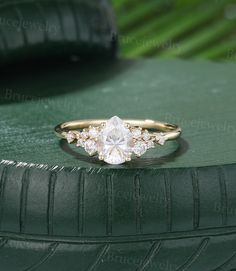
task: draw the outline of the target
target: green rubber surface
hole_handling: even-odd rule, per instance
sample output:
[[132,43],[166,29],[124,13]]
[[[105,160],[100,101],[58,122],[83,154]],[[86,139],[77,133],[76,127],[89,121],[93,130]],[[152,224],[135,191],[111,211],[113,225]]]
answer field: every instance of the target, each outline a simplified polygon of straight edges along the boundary
[[24,61],[61,58],[82,59],[93,58],[111,58],[116,54],[117,40],[117,32],[112,9],[109,1],[105,0],[93,1],[95,0],[49,0],[10,0],[12,1],[0,0],[0,65],[3,66],[10,63],[19,63],[27,65]]
[[144,157],[116,168],[156,168],[163,167],[168,168],[181,167],[186,168],[191,167],[230,164],[236,162],[235,153],[236,149],[235,138],[236,133],[235,120],[235,65],[200,61],[196,62],[176,60],[175,61],[139,60],[135,61],[121,60],[119,62],[84,66],[80,65],[55,68],[48,72],[37,72],[28,76],[28,72],[19,75],[9,82],[9,78],[3,79],[1,83],[2,95],[2,105],[0,109],[0,114],[5,117],[1,120],[2,128],[0,146],[2,159],[19,161],[29,163],[73,167],[98,168],[111,168],[111,166],[92,158],[87,158],[87,154],[77,155],[77,148],[71,149],[63,141],[59,147],[58,140],[53,133],[54,126],[61,122],[78,119],[99,118],[109,118],[117,114],[120,118],[154,119],[179,124],[183,130],[183,138],[180,142],[181,148],[175,142],[168,142],[165,148],[159,147],[148,152]]

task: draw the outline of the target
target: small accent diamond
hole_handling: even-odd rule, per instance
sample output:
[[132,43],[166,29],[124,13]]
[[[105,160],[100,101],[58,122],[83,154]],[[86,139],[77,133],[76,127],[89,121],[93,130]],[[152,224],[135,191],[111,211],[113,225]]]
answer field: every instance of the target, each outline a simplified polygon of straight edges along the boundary
[[94,155],[97,151],[97,145],[95,141],[93,140],[87,140],[86,142],[85,140],[84,147],[85,151],[88,153],[90,154],[88,155]]
[[159,145],[164,145],[166,140],[164,135],[165,134],[161,133],[157,135],[156,136],[156,141],[157,141]]
[[143,134],[143,138],[146,142],[147,141],[150,139],[150,135],[148,131],[146,129]]
[[69,132],[65,134],[66,140],[67,138],[68,143],[72,143],[76,138],[76,135],[71,131],[69,131]]
[[84,139],[87,139],[89,135],[87,131],[85,130],[84,129],[81,133],[81,137]]
[[90,138],[97,138],[99,135],[98,129],[95,127],[90,127],[89,129],[89,133],[88,131]]
[[147,151],[147,147],[146,143],[142,141],[137,141],[139,142],[136,142],[134,146],[133,151],[137,156],[141,156],[142,155]]
[[76,146],[79,147],[84,147],[85,142],[84,141],[84,140],[80,138],[80,139],[77,140],[77,142]]
[[134,139],[139,139],[141,136],[141,132],[142,134],[141,129],[137,128],[133,128],[135,129],[132,129],[132,134]]
[[155,145],[153,141],[151,140],[150,139],[147,143],[147,148],[150,149],[155,147]]
[[164,145],[166,140],[164,139],[166,138],[161,138],[158,143],[161,145]]

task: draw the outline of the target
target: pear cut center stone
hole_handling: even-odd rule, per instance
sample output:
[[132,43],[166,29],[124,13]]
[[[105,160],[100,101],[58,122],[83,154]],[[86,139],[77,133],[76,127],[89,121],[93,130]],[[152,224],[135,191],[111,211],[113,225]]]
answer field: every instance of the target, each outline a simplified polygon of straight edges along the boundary
[[100,135],[97,142],[98,146],[98,152],[99,156],[103,157],[104,161],[110,164],[121,164],[125,162],[129,159],[132,152],[133,144],[133,139],[132,134],[123,121],[119,117],[115,116],[106,122],[104,126],[101,131]]

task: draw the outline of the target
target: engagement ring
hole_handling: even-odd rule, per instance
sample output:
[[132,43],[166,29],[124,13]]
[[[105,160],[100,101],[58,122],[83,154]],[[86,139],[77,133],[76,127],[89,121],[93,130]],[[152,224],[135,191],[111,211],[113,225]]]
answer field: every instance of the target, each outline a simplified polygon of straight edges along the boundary
[[55,131],[58,136],[65,139],[70,143],[76,143],[77,146],[82,148],[91,156],[98,155],[99,160],[102,160],[109,164],[117,165],[131,160],[133,155],[140,158],[146,151],[159,145],[163,145],[166,141],[175,139],[179,137],[181,133],[181,129],[177,125],[151,120],[121,120],[119,117],[115,116],[107,120],[98,120],[94,119],[88,120],[80,120],[63,123],[55,127]]

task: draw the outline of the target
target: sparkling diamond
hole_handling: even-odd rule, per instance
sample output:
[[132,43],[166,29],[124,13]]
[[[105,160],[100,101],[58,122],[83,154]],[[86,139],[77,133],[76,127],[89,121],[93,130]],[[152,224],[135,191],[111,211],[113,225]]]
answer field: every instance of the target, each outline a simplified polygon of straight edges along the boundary
[[146,129],[143,134],[143,139],[146,141],[148,141],[150,138],[151,137],[148,131]]
[[141,132],[142,134],[141,129],[137,128],[134,128],[132,131],[133,138],[138,139],[141,137]]
[[137,141],[139,142],[136,142],[134,146],[133,151],[137,156],[141,156],[142,155],[147,151],[147,147],[146,143],[142,141]]
[[147,147],[148,149],[156,147],[155,146],[155,145],[153,141],[151,140],[150,139],[147,143]]
[[119,117],[115,116],[107,121],[98,138],[98,150],[99,156],[104,158],[104,161],[110,164],[123,164],[126,160],[130,158],[130,154],[132,151],[133,145],[133,141],[132,134],[123,121]]
[[161,145],[164,145],[166,140],[164,139],[166,138],[162,138],[157,142]]
[[84,148],[87,153],[89,153],[89,155],[94,155],[97,151],[97,145],[95,141],[90,139],[88,140],[86,140],[84,144]]
[[84,139],[87,139],[89,135],[87,131],[85,130],[84,129],[81,133],[81,137]]
[[69,132],[65,134],[66,140],[67,138],[68,143],[72,143],[76,138],[75,134],[73,132],[69,131]]
[[80,139],[77,140],[77,142],[76,146],[79,147],[84,147],[85,142],[84,141],[84,140],[80,138]]
[[89,133],[88,131],[90,137],[93,138],[97,138],[99,134],[98,129],[95,127],[90,127],[89,129]]
[[166,140],[164,134],[160,133],[161,134],[156,135],[156,141],[159,143],[157,144],[164,145]]

